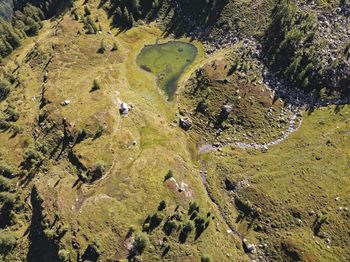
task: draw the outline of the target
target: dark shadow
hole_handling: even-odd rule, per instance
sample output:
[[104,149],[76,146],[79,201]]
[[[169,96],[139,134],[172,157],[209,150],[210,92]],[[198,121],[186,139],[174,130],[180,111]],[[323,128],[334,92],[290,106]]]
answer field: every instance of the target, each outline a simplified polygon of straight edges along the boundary
[[315,111],[316,107],[312,106],[311,106],[307,109],[307,113],[309,116]]
[[33,186],[31,193],[32,216],[31,223],[29,229],[29,234],[28,236],[30,245],[29,250],[26,261],[31,262],[39,262],[37,261],[46,262],[59,261],[58,254],[58,246],[53,242],[48,240],[44,232],[43,223],[42,223],[45,218],[43,214],[42,200],[38,193],[36,188]]
[[98,248],[95,244],[89,244],[84,253],[82,256],[82,261],[97,262],[100,255]]
[[165,257],[168,253],[170,250],[170,246],[166,246],[163,251],[162,253],[162,257]]
[[341,112],[341,110],[345,107],[342,105],[336,105],[334,112],[337,114]]

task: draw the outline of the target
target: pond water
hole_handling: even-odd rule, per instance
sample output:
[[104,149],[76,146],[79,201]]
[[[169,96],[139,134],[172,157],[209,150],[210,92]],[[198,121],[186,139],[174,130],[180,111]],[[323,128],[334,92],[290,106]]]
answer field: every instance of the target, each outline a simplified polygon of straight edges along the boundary
[[176,91],[177,82],[181,75],[188,66],[193,63],[198,53],[197,47],[189,43],[177,41],[171,41],[166,43],[160,44],[146,45],[141,51],[137,58],[137,64],[144,70],[153,74],[157,77],[158,84],[168,97],[169,100],[172,100]]

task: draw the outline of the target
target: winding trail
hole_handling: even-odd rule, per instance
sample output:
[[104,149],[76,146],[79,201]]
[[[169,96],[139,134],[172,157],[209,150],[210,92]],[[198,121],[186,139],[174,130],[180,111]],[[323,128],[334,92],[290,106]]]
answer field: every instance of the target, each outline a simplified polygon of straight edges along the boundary
[[302,119],[300,119],[297,124],[297,119],[300,115],[299,112],[294,112],[294,113],[290,120],[288,128],[284,133],[283,136],[275,140],[273,140],[267,143],[262,144],[256,143],[247,143],[243,142],[235,141],[232,142],[228,141],[219,145],[215,144],[203,144],[198,146],[198,155],[200,155],[216,150],[225,146],[229,146],[230,145],[238,148],[245,149],[252,148],[259,149],[263,149],[269,146],[271,146],[276,145],[281,143],[288,138],[291,134],[295,132],[300,128],[302,123]]

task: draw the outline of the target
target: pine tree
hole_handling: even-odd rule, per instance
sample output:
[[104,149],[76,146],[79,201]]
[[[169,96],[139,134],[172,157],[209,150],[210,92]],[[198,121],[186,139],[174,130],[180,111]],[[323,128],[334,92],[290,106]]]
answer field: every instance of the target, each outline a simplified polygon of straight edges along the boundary
[[101,40],[100,47],[98,51],[100,53],[104,53],[106,50],[106,46],[104,40]]
[[118,46],[116,42],[115,43],[114,41],[113,46],[111,51],[117,51],[118,50]]
[[84,7],[84,12],[85,16],[87,16],[91,15],[91,12],[88,6],[86,4]]

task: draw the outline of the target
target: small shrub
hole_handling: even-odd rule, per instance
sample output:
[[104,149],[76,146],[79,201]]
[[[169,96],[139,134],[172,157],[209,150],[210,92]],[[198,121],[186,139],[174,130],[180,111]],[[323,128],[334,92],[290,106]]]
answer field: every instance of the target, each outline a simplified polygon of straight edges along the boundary
[[99,247],[96,243],[92,243],[90,244],[89,244],[84,253],[82,257],[82,260],[85,261],[98,261],[99,257],[100,257],[101,251],[100,252]]
[[187,222],[183,227],[180,234],[179,239],[181,243],[184,243],[186,240],[188,236],[193,230],[194,228],[192,223],[191,222]]
[[10,180],[10,179],[7,178],[3,176],[0,176],[0,192],[3,191],[9,191],[11,187],[11,183],[12,184]]
[[46,237],[49,241],[53,241],[56,237],[57,236],[55,231],[52,229],[48,228],[44,230],[44,233]]
[[8,83],[2,80],[0,80],[0,101],[4,101],[2,100],[6,99],[10,92],[10,89]]
[[153,230],[157,227],[159,226],[163,219],[162,215],[159,213],[157,212],[153,214],[150,220],[149,225],[149,230],[148,230],[149,232]]
[[97,27],[95,23],[92,19],[91,16],[87,16],[87,17],[88,18],[84,19],[84,23],[87,35],[88,34],[96,34],[97,30]]
[[171,235],[171,234],[175,229],[176,231],[177,226],[176,222],[170,219],[168,219],[165,223],[163,228],[163,232],[164,231],[166,235]]
[[8,116],[6,120],[8,121],[15,122],[19,119],[19,114],[12,108],[8,108],[6,111],[6,113]]
[[112,47],[111,51],[117,51],[118,50],[118,46],[116,42],[114,42]]
[[79,15],[76,8],[70,13],[73,15],[73,19],[77,21],[79,20]]
[[11,126],[11,124],[5,120],[1,119],[0,120],[0,131],[4,131],[8,130]]
[[99,53],[103,54],[106,50],[106,45],[104,41],[105,40],[101,40],[100,47],[98,51],[98,53]]
[[88,5],[84,6],[84,12],[85,16],[87,16],[91,15],[91,12],[88,6],[86,6]]
[[198,214],[199,210],[199,205],[195,202],[190,202],[189,205],[188,214],[191,215],[195,210]]
[[0,194],[0,228],[3,228],[12,225],[14,221],[14,214],[13,210],[15,206],[16,202],[16,200],[15,195],[7,192],[3,192],[1,193]]
[[95,167],[89,170],[87,174],[87,182],[91,183],[99,179],[104,175],[105,171],[105,164],[103,163],[98,163]]
[[210,257],[208,256],[204,256],[201,258],[201,262],[211,262],[212,261]]
[[166,208],[166,202],[163,200],[162,200],[159,205],[158,207],[158,211],[162,211],[163,210]]
[[102,125],[98,124],[97,127],[97,129],[95,133],[93,138],[94,140],[102,136],[104,129]]
[[9,252],[15,247],[16,243],[16,239],[14,235],[12,233],[8,232],[0,232],[0,253],[1,255],[5,255]]
[[10,178],[13,172],[11,170],[8,166],[2,164],[2,166],[0,163],[0,175],[5,177]]
[[58,253],[58,258],[60,262],[66,262],[70,261],[70,253],[69,251],[64,249],[60,249]]
[[149,239],[147,234],[141,232],[137,234],[135,238],[134,247],[135,251],[139,254],[142,254],[146,248],[149,244]]
[[132,236],[132,235],[136,230],[134,226],[130,226],[127,233],[126,238],[128,238]]
[[166,175],[165,174],[164,181],[165,181],[173,177],[173,171],[171,170],[169,170]]
[[101,89],[101,87],[98,81],[96,79],[93,81],[93,85],[91,89],[91,92]]
[[39,167],[42,163],[44,159],[43,155],[41,153],[34,149],[29,148],[25,153],[25,159],[22,163],[22,165],[25,169],[29,169],[35,167]]

